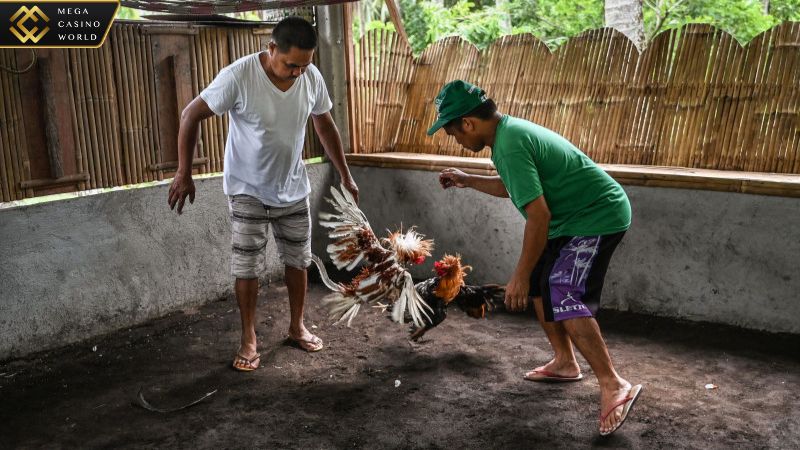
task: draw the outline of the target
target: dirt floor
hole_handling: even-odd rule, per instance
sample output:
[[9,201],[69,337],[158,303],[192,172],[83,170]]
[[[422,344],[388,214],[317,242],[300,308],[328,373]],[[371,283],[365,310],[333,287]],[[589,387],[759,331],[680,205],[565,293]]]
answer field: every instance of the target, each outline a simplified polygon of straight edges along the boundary
[[[228,368],[238,340],[238,311],[232,298],[79,344],[0,364],[0,448],[114,447],[165,448],[535,448],[543,447],[694,448],[800,448],[800,337],[765,335],[731,328],[601,312],[600,321],[619,370],[632,381],[644,384],[645,390],[624,427],[609,439],[597,434],[598,388],[587,364],[580,360],[587,380],[572,385],[549,385],[523,381],[522,372],[549,359],[547,340],[530,315],[499,313],[487,320],[473,320],[454,308],[446,321],[416,345],[406,339],[406,326],[392,323],[378,310],[363,311],[350,328],[330,324],[320,303],[324,288],[312,285],[306,323],[325,340],[326,349],[314,355],[282,344],[289,317],[285,288],[277,285],[262,292],[259,327],[263,368],[245,375]],[[180,406],[216,389],[216,394],[189,409],[167,414],[154,413],[135,405],[139,389],[155,407]],[[705,389],[710,382],[719,388]]]

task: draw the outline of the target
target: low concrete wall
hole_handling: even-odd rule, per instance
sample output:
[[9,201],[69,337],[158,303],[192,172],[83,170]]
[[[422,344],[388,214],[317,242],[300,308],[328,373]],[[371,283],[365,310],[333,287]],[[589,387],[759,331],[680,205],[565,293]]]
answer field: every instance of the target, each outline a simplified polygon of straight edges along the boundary
[[[722,323],[768,331],[800,333],[800,272],[800,199],[695,190],[625,186],[632,204],[633,224],[611,262],[601,307],[656,315]],[[490,197],[471,190],[440,189],[435,172],[356,167],[351,170],[362,189],[362,207],[377,233],[401,225],[417,225],[420,231],[435,239],[437,259],[445,252],[459,253],[474,269],[468,283],[505,283],[517,263],[524,222],[509,200]],[[433,261],[413,270],[415,277],[429,277]]]
[[[179,217],[167,205],[168,184],[121,190],[57,201],[0,210],[0,360],[73,342],[117,329],[134,325],[176,310],[202,304],[228,295],[232,290],[232,279],[229,274],[230,240],[227,201],[222,191],[221,176],[196,180],[197,193],[195,203],[187,206]],[[312,188],[312,213],[315,217],[321,203],[320,195],[334,179],[330,164],[308,165]],[[283,271],[272,238],[268,247],[266,279],[282,279]],[[324,252],[325,238],[315,229],[315,253]]]
[[[229,275],[229,222],[220,177],[197,180],[197,199],[178,217],[166,207],[167,185],[128,189],[65,200],[0,210],[0,350],[0,360],[70,343],[224,297],[232,291],[232,279]],[[690,190],[625,186],[633,206],[634,224],[611,262],[602,307],[665,316],[717,322],[770,331],[800,333],[800,304],[795,297],[800,290],[800,199]],[[467,280],[472,283],[505,283],[518,258],[524,222],[508,200],[486,196],[471,190],[440,190],[435,172],[352,167],[352,171],[362,191],[362,207],[378,235],[401,225],[417,225],[419,230],[436,240],[435,258],[445,252],[458,253],[475,269]],[[308,166],[313,186],[312,215],[330,208],[321,201],[334,177],[329,163]],[[267,280],[283,277],[273,241],[268,248]],[[314,252],[323,256],[328,241],[319,227],[314,228]],[[430,276],[433,259],[412,271],[418,280]]]

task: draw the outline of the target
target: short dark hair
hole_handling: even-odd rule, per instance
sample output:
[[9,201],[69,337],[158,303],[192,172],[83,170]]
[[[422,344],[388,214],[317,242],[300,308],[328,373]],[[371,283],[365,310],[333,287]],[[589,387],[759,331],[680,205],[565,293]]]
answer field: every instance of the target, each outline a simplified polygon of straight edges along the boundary
[[317,44],[317,35],[313,25],[301,17],[291,16],[283,19],[276,25],[272,32],[272,39],[276,44],[280,52],[285,53],[289,51],[293,46],[303,50],[312,50],[316,48]]
[[467,113],[457,118],[450,121],[444,125],[444,128],[449,128],[456,127],[459,131],[463,131],[462,126],[462,119],[468,117],[474,117],[483,120],[487,120],[493,117],[498,111],[496,103],[490,98]]

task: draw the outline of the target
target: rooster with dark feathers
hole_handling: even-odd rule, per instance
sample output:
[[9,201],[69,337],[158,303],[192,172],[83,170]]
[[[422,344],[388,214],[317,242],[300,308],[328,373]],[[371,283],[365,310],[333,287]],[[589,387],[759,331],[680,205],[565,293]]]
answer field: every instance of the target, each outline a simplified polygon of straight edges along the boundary
[[460,255],[453,256],[445,254],[442,259],[434,263],[434,271],[437,275],[415,285],[415,289],[428,307],[432,310],[432,314],[425,318],[425,323],[421,326],[415,326],[411,331],[411,339],[416,341],[423,336],[426,332],[439,325],[446,317],[447,306],[454,302],[457,306],[471,317],[476,318],[484,318],[488,310],[492,311],[503,304],[505,290],[503,286],[492,284],[478,286],[466,285],[463,280],[471,266],[462,266]]
[[454,302],[471,317],[480,318],[503,302],[504,287],[496,285],[473,286],[465,285],[464,278],[471,266],[462,266],[460,256],[446,255],[434,264],[436,276],[415,285],[407,267],[420,264],[432,253],[433,241],[416,232],[413,227],[405,232],[397,231],[380,240],[376,237],[363,213],[358,207],[349,192],[331,187],[332,198],[325,199],[336,209],[335,213],[320,213],[320,225],[331,229],[328,234],[334,242],[326,248],[336,268],[350,270],[363,263],[360,273],[348,283],[336,283],[329,278],[323,262],[313,254],[312,259],[318,267],[323,283],[334,292],[324,299],[330,308],[331,316],[338,322],[346,321],[349,326],[363,304],[376,304],[383,307],[381,300],[393,305],[392,317],[397,323],[409,318],[413,324],[411,339],[416,340],[445,319],[447,306]]

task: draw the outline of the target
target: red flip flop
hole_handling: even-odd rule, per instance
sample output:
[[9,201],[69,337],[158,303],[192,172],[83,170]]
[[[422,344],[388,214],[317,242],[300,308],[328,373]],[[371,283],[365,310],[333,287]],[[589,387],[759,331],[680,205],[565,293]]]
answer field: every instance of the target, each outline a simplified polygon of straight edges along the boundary
[[621,427],[627,418],[628,415],[643,389],[643,385],[635,385],[630,390],[626,397],[619,401],[604,414],[601,415],[600,420],[601,424],[618,406],[624,405],[620,421],[614,428],[607,432],[600,432],[600,436],[607,436],[613,433]]
[[572,377],[562,376],[546,370],[534,370],[522,376],[525,380],[537,382],[549,382],[554,383],[579,381],[583,379],[583,375],[580,373],[576,376]]

